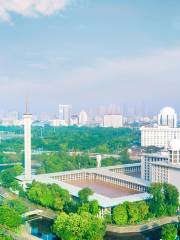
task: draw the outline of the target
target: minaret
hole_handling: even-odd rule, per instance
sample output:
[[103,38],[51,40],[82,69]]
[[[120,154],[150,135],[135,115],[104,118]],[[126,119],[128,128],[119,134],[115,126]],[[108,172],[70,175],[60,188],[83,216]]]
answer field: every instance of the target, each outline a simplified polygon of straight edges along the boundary
[[25,165],[25,180],[31,180],[31,130],[32,118],[32,114],[28,113],[28,108],[26,104],[26,113],[24,115],[24,149]]

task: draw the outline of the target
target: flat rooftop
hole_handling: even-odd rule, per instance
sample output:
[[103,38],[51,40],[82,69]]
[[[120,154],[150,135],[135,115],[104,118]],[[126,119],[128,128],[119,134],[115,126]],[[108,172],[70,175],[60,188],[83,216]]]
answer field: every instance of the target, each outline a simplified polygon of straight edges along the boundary
[[117,185],[99,180],[91,180],[85,179],[87,180],[78,180],[68,181],[66,182],[74,186],[76,186],[82,188],[86,188],[86,187],[90,188],[94,192],[110,198],[114,198],[119,197],[126,196],[134,194],[140,193],[140,192],[130,189]]
[[[142,189],[149,187],[149,183],[139,178],[134,177],[135,173],[131,173],[128,175],[120,173],[113,172],[113,169],[122,168],[128,168],[140,166],[140,163],[134,163],[136,164],[131,164],[114,166],[102,168],[96,168],[76,170],[70,171],[51,173],[48,174],[32,175],[31,180],[28,180],[28,182],[35,180],[47,184],[57,184],[61,187],[69,191],[70,194],[75,197],[78,197],[78,193],[82,188],[88,187],[92,189],[94,193],[89,200],[97,200],[102,208],[110,208],[122,203],[126,201],[132,202],[145,200],[150,198],[150,195],[147,193],[134,190],[125,186],[121,186],[124,184],[115,184],[114,182],[118,181],[123,181],[123,183],[142,187]],[[24,174],[16,178],[22,182],[27,183],[27,181],[24,177]],[[83,174],[84,178],[78,178],[79,174]],[[90,178],[87,176],[93,176],[93,174],[98,178]],[[101,177],[109,180],[107,181],[102,181]],[[77,178],[73,177],[77,174]],[[108,181],[112,179],[115,181]],[[135,186],[134,189],[138,189]],[[65,177],[68,176],[68,178]]]

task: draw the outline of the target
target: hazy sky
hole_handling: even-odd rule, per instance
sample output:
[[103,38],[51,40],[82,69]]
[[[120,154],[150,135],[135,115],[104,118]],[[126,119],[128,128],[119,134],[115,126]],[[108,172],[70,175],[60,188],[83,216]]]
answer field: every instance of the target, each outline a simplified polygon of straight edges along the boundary
[[148,1],[138,0],[0,0],[0,109],[13,109],[22,110],[24,106],[24,100],[26,95],[30,96],[31,107],[32,111],[56,111],[58,103],[71,104],[76,108],[84,108],[98,105],[113,104],[128,106],[140,106],[151,112],[155,112],[165,105],[174,106],[179,113],[180,111],[180,0],[152,0]]

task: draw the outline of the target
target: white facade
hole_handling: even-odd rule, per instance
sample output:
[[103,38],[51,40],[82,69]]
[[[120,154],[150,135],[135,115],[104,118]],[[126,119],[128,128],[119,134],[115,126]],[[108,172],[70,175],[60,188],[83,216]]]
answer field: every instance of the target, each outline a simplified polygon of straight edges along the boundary
[[63,121],[65,121],[66,125],[70,125],[71,110],[71,105],[59,105],[59,119]]
[[170,107],[166,107],[162,109],[158,115],[158,126],[167,126],[171,128],[176,128],[177,126],[177,116],[174,109]]
[[141,146],[146,147],[150,146],[163,147],[167,149],[171,140],[176,139],[180,139],[180,128],[171,128],[166,126],[150,127],[146,127],[142,126],[140,130],[141,130]]
[[150,181],[152,180],[151,177],[151,167],[152,163],[161,162],[168,162],[168,154],[166,151],[165,153],[161,154],[163,153],[146,154],[142,154],[141,159],[141,178],[146,181]]
[[65,120],[55,119],[53,119],[49,121],[50,126],[55,127],[64,126],[68,126],[68,125]]
[[86,125],[88,121],[88,117],[87,113],[83,110],[82,110],[79,115],[79,124],[80,126],[85,125]]
[[[168,183],[174,185],[178,190],[180,194],[180,140],[177,140],[177,139],[170,142],[168,152],[168,158],[163,159],[163,155],[161,154],[160,156],[154,154],[154,157],[150,159],[149,165],[145,165],[143,161],[142,162],[143,168],[142,166],[141,172],[142,170],[142,177],[145,176],[148,171],[150,176],[147,180],[153,183]],[[159,157],[159,162],[158,160]]]
[[106,114],[105,116],[104,114],[103,122],[103,126],[106,127],[120,128],[123,127],[123,119],[122,115],[118,114]]
[[31,178],[31,129],[32,119],[32,115],[27,113],[25,114],[24,115],[24,146],[25,162],[25,180],[30,180]]

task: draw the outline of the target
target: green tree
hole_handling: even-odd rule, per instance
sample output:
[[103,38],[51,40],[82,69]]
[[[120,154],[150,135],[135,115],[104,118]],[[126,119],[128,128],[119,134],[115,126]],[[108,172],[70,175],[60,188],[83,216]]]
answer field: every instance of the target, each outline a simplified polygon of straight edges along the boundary
[[6,231],[1,229],[0,230],[0,239],[3,240],[13,240],[13,238],[11,236],[7,235]]
[[149,207],[147,203],[143,201],[141,201],[137,203],[138,211],[139,211],[139,215],[140,219],[139,218],[140,221],[145,220],[148,218],[149,212]]
[[81,190],[78,192],[78,195],[81,203],[87,203],[89,200],[89,196],[93,195],[93,191],[89,188],[85,188]]
[[51,184],[46,184],[34,181],[33,181],[31,185],[29,187],[27,191],[27,195],[30,200],[43,206],[51,208],[55,210],[63,210],[64,204],[70,203],[71,199],[69,192],[66,190],[61,188],[59,185],[55,184],[49,185]]
[[179,193],[176,187],[170,184],[166,184],[166,182],[163,186],[165,198],[165,205],[167,210],[167,214],[170,215],[174,215],[176,212],[178,208],[179,204]]
[[129,202],[125,205],[127,205],[128,218],[128,222],[131,223],[136,223],[141,221],[141,219],[140,212],[138,207],[138,203],[134,202]]
[[177,228],[172,224],[167,224],[169,225],[165,225],[162,229],[162,239],[165,240],[175,240],[177,235]]
[[[22,166],[14,166],[16,167],[9,168],[2,171],[1,171],[0,175],[0,179],[1,183],[3,186],[8,188],[12,186],[10,185],[14,186],[15,177],[21,174],[22,174],[23,169]],[[16,185],[17,187],[17,184]]]
[[152,195],[152,199],[150,201],[150,212],[155,215],[154,216],[158,217],[166,215],[167,211],[166,210],[165,202],[165,198],[164,194],[163,185],[159,183],[155,183],[151,185],[149,189],[149,193]]
[[93,200],[89,202],[89,212],[93,215],[97,216],[99,212],[99,205],[97,200]]
[[53,226],[53,230],[58,237],[63,239],[66,240],[94,240],[94,239],[98,240],[102,240],[105,233],[105,226],[102,219],[96,217],[86,212],[84,212],[80,215],[76,214],[77,213],[73,214],[72,213],[68,215],[67,214],[62,212],[58,216]]
[[113,221],[116,223],[114,224],[120,225],[124,225],[128,223],[128,217],[126,203],[122,204],[121,204],[115,207],[113,211],[113,217],[112,215]]
[[17,199],[13,199],[13,200],[6,201],[8,202],[6,203],[9,207],[13,209],[20,215],[21,215],[27,211],[27,208],[21,200]]
[[12,229],[16,229],[20,226],[22,222],[21,215],[13,209],[8,206],[4,205],[5,206],[0,206],[0,225],[3,225],[7,227]]

